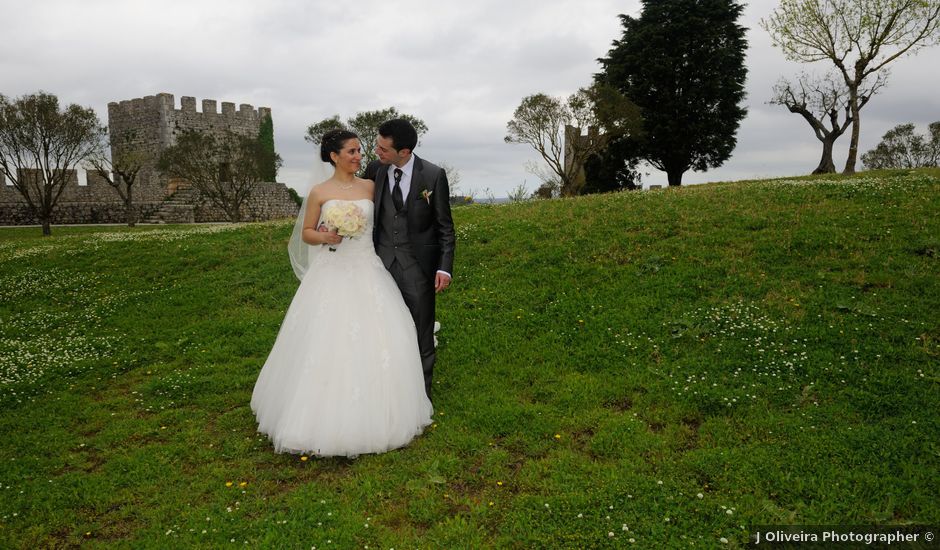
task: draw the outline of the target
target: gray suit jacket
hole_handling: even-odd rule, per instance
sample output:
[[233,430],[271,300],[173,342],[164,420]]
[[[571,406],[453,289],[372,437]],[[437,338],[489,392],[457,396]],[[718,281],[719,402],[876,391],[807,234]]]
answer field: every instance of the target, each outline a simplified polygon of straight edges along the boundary
[[[438,166],[415,156],[414,169],[408,196],[407,215],[409,239],[414,248],[416,259],[430,281],[434,281],[434,275],[439,270],[453,274],[453,265],[455,245],[455,235],[450,206],[449,188],[445,171]],[[378,161],[374,161],[366,168],[365,177],[375,181],[375,225],[373,237],[377,247],[377,252],[381,257],[382,253],[378,248],[378,225],[381,219],[380,212],[383,207],[393,208],[392,204],[382,205],[389,184],[387,165],[383,165]],[[426,200],[423,195],[424,191],[430,192],[430,197]]]

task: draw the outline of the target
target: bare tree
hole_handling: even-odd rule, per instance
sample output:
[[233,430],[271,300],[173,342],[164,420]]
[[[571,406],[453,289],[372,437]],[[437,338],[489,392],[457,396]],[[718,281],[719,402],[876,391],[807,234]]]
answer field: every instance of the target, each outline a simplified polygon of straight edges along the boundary
[[940,166],[940,121],[931,123],[928,127],[930,141],[928,145],[928,159],[932,166]]
[[449,192],[451,196],[458,196],[462,194],[461,186],[462,178],[460,171],[447,161],[438,162],[438,166],[446,173],[448,181]]
[[264,169],[272,163],[269,156],[273,154],[275,167],[281,167],[281,158],[265,148],[258,139],[243,136],[227,131],[221,138],[187,129],[178,137],[176,144],[163,151],[157,166],[168,175],[186,180],[207,200],[224,211],[228,219],[233,222],[241,221],[250,198],[264,177]]
[[774,45],[782,49],[788,59],[800,62],[831,61],[842,76],[848,90],[849,113],[852,119],[851,140],[844,172],[850,174],[855,172],[857,161],[863,86],[870,77],[884,70],[888,64],[902,56],[934,44],[940,39],[940,0],[782,0],[769,19],[761,20],[761,26],[771,35]]
[[[512,119],[507,125],[508,135],[504,138],[507,143],[522,143],[531,145],[547,164],[550,175],[543,173],[536,174],[544,181],[558,179],[562,196],[576,196],[584,185],[583,170],[584,162],[591,156],[603,150],[612,139],[626,134],[638,132],[640,123],[639,110],[628,100],[610,87],[596,86],[581,89],[564,100],[541,93],[525,97],[515,111]],[[590,129],[587,136],[580,136],[580,129]]]
[[51,218],[57,202],[69,180],[69,173],[94,151],[104,130],[93,110],[72,104],[60,112],[58,97],[41,91],[35,94],[25,95],[12,101],[0,93],[0,170],[24,198],[30,210],[42,225],[43,236],[51,235]]
[[561,196],[561,191],[562,185],[558,175],[552,170],[532,161],[525,162],[525,168],[527,172],[535,176],[541,182],[532,193],[531,198],[556,198]]
[[133,186],[142,167],[150,160],[151,156],[141,147],[136,146],[133,132],[122,133],[119,137],[112,136],[108,137],[103,135],[98,148],[88,159],[88,164],[91,170],[108,183],[122,199],[125,209],[125,219],[129,227],[135,227],[137,220],[137,212],[133,200]]
[[[816,136],[823,144],[822,155],[818,166],[813,170],[812,174],[832,173],[836,171],[833,159],[833,149],[835,141],[846,131],[853,121],[846,86],[831,75],[822,78],[810,76],[804,73],[799,78],[795,84],[782,78],[774,88],[774,95],[770,103],[787,107],[790,112],[801,115],[813,129]],[[885,85],[886,73],[879,73],[875,81],[860,95],[859,110]],[[843,117],[840,123],[840,113]]]

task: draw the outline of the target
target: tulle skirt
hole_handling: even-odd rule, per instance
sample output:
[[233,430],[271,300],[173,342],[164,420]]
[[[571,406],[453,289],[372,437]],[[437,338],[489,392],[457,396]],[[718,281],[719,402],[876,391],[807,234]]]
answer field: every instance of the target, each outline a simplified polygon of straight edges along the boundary
[[414,323],[394,281],[372,250],[362,250],[364,244],[343,242],[337,252],[322,252],[302,281],[289,307],[272,350],[259,375],[250,403],[259,423],[258,431],[269,436],[277,452],[302,453],[323,456],[353,456],[366,453],[379,453],[406,445],[431,422],[433,408],[426,395]]

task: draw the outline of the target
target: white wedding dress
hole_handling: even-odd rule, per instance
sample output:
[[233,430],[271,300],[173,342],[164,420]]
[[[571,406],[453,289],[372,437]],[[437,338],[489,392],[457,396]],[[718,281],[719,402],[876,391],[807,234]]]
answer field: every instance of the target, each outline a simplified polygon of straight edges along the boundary
[[362,237],[344,239],[335,250],[316,253],[290,305],[271,352],[260,373],[252,395],[251,406],[259,423],[258,431],[271,437],[276,452],[305,453],[320,456],[353,456],[366,453],[378,453],[406,445],[431,422],[433,407],[426,395],[414,322],[394,281],[374,251],[372,233],[374,204],[368,198],[355,201],[326,200],[320,213],[345,202],[355,202],[366,215],[367,225]]

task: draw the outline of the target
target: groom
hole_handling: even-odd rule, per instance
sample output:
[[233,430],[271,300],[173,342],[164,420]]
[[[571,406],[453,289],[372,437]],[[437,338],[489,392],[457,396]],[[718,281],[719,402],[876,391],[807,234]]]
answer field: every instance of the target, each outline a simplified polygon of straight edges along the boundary
[[392,119],[379,126],[376,149],[378,159],[366,167],[365,177],[375,181],[375,208],[374,241],[377,253],[395,280],[415,322],[427,396],[431,397],[433,368],[436,359],[434,342],[435,296],[450,285],[452,276],[455,236],[450,207],[449,189],[445,172],[439,167],[414,155],[413,150],[417,144],[417,131],[406,119]]

